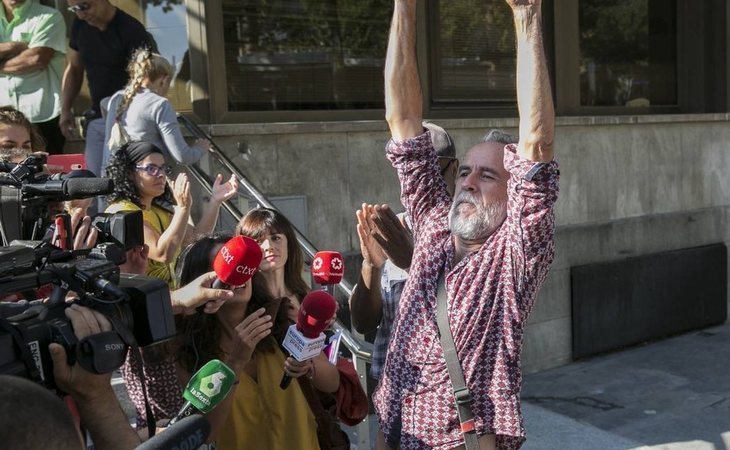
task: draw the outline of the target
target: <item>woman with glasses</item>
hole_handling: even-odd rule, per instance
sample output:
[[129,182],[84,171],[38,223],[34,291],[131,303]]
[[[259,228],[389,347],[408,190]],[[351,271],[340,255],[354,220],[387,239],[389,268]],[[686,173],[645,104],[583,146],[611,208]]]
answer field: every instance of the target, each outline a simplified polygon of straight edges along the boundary
[[238,188],[238,181],[233,175],[228,182],[223,183],[220,173],[216,178],[213,185],[213,193],[196,227],[188,226],[192,205],[192,198],[187,174],[181,173],[169,186],[167,176],[172,173],[171,168],[166,162],[161,149],[153,144],[145,142],[132,142],[124,145],[116,151],[107,168],[107,176],[114,181],[114,192],[108,197],[109,205],[105,211],[109,213],[139,210],[143,211],[145,244],[149,247],[149,265],[147,274],[164,280],[172,285],[174,269],[174,262],[181,248],[196,235],[206,234],[212,231],[216,223],[221,203],[236,195]]

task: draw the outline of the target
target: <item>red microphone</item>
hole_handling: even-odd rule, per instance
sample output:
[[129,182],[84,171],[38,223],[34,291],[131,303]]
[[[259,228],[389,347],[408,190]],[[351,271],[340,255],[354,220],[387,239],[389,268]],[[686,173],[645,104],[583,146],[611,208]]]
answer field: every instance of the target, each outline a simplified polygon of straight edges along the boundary
[[341,254],[335,251],[319,251],[314,256],[311,268],[311,273],[315,282],[321,285],[330,285],[339,284],[343,278],[344,270],[344,260]]
[[[285,337],[282,345],[296,360],[301,362],[314,358],[324,349],[326,337],[323,332],[336,312],[336,303],[334,298],[325,291],[313,291],[305,296],[300,307],[296,324],[290,326]],[[286,389],[291,382],[291,378],[285,373],[282,378],[280,385],[280,389]]]
[[213,288],[218,289],[224,289],[243,285],[256,273],[262,259],[262,252],[258,243],[249,237],[241,236],[236,236],[225,243],[218,253],[214,261],[213,266],[215,272],[218,277],[213,284]]

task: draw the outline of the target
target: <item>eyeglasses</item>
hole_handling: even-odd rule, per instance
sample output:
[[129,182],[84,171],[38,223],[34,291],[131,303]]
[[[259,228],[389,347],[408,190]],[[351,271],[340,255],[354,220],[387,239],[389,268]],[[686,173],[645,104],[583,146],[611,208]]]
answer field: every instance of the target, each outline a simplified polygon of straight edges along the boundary
[[136,166],[136,170],[141,170],[145,172],[152,177],[156,177],[162,175],[170,176],[172,173],[172,167],[168,165],[164,165],[160,166],[151,163],[143,166]]
[[83,2],[76,5],[71,6],[67,7],[68,11],[75,14],[81,12],[86,11],[91,8],[91,4],[87,2]]

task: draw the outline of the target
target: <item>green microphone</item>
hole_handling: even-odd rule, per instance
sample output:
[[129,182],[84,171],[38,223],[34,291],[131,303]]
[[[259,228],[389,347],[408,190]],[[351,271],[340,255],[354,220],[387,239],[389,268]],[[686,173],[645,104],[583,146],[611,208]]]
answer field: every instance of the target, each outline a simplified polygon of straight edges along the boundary
[[227,396],[235,382],[236,376],[234,372],[226,364],[219,360],[213,359],[208,362],[199,369],[191,378],[185,388],[183,396],[186,402],[176,417],[170,420],[169,426],[180,420],[193,414],[207,414],[213,409]]

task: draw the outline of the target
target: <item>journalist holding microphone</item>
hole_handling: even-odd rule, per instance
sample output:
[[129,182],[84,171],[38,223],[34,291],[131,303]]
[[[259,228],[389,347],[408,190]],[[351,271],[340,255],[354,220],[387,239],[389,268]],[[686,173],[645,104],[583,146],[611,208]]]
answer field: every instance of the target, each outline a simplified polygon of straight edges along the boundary
[[[261,273],[256,273],[261,261],[261,251],[257,243],[251,239],[239,235],[235,241],[224,235],[203,236],[181,254],[177,270],[180,282],[184,283],[210,270],[217,255],[222,254],[233,268],[229,273],[248,273],[248,277],[236,277],[233,298],[225,302],[216,314],[199,314],[181,317],[178,327],[181,338],[176,351],[181,381],[186,379],[209,360],[220,359],[232,368],[239,378],[230,395],[209,414],[213,429],[212,438],[219,449],[255,448],[320,449],[317,439],[317,424],[298,383],[293,383],[289,389],[283,390],[278,386],[284,369],[285,356],[278,344],[283,338],[290,323],[286,309],[278,309],[279,301],[270,295]],[[313,382],[317,383],[318,374],[313,373]],[[297,373],[292,372],[292,376],[301,376],[305,372]]]

